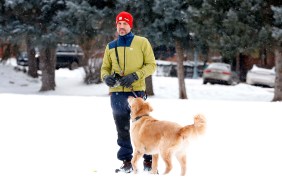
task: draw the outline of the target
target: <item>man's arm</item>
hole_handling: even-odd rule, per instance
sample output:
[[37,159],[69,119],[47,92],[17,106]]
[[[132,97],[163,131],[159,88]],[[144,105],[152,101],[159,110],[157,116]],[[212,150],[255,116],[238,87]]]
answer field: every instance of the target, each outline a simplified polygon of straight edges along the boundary
[[111,70],[112,66],[110,61],[109,52],[109,47],[107,44],[107,46],[104,53],[103,62],[101,68],[101,78],[103,82],[104,80],[104,78],[109,75],[111,74]]
[[140,70],[136,71],[136,73],[139,79],[144,79],[149,76],[153,74],[156,70],[156,63],[154,53],[151,45],[148,39],[144,38],[143,42],[141,48],[142,46],[143,57],[144,61],[144,65]]

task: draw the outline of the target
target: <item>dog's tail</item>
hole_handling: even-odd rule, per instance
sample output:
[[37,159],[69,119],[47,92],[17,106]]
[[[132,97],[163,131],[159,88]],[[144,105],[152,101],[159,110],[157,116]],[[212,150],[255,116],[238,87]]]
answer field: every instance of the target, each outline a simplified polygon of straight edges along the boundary
[[204,115],[200,114],[194,116],[194,124],[185,126],[179,130],[179,135],[184,138],[186,138],[190,136],[195,136],[200,135],[204,133],[206,128],[206,119]]

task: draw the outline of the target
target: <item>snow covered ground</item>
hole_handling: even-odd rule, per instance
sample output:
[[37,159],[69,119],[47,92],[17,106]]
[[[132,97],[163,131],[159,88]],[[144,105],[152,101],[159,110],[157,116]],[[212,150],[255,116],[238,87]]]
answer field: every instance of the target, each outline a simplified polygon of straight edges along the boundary
[[[178,100],[178,82],[176,78],[160,77],[154,76],[153,80],[155,96],[147,98],[154,108],[152,115],[159,119],[174,121],[184,125],[192,123],[193,115],[200,113],[206,114],[208,128],[206,134],[192,141],[188,149],[187,163],[187,173],[186,177],[180,177],[180,168],[175,158],[172,172],[167,175],[152,175],[141,173],[137,175],[131,174],[115,174],[113,170],[122,164],[116,158],[116,134],[114,122],[111,115],[110,102],[107,87],[103,84],[87,86],[82,83],[83,71],[79,69],[72,71],[61,69],[56,71],[56,90],[44,93],[37,93],[41,85],[40,80],[29,78],[23,73],[14,71],[12,64],[7,65],[0,64],[0,182],[0,188],[16,188],[20,187],[39,188],[72,187],[76,188],[101,187],[151,187],[155,186],[162,187],[181,187],[282,187],[282,158],[281,149],[282,137],[281,116],[282,106],[281,102],[269,102],[273,97],[273,89],[251,86],[243,83],[235,86],[209,85],[203,85],[201,79],[185,79],[189,100]],[[160,158],[159,173],[164,172],[164,164]]]

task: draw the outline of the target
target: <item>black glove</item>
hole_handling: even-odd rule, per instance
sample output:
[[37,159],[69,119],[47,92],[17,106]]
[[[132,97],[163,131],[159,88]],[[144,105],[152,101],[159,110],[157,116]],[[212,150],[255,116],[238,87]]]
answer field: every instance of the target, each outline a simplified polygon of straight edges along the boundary
[[125,87],[129,88],[134,81],[139,79],[136,73],[132,73],[132,74],[127,75],[121,78],[120,81],[120,85]]
[[107,86],[112,87],[116,84],[116,80],[113,75],[107,75],[109,76],[105,76],[104,79],[105,82]]

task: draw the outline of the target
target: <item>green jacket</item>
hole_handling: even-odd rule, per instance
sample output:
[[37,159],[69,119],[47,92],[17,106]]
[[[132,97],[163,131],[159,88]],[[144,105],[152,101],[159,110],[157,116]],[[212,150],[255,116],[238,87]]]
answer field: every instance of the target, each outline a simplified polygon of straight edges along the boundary
[[[103,61],[101,69],[101,75],[102,81],[105,76],[110,75],[114,73],[120,74],[122,70],[126,76],[127,75],[136,72],[139,79],[133,82],[132,86],[134,91],[145,91],[146,87],[145,82],[145,78],[151,75],[155,72],[156,68],[156,63],[154,54],[151,46],[149,42],[146,38],[135,35],[131,32],[124,36],[119,36],[118,39],[113,41],[108,44],[105,50]],[[110,92],[131,92],[131,89],[125,87],[120,86],[116,87],[110,87]],[[119,59],[119,63],[118,63],[115,50],[116,46],[117,46],[118,55]]]

